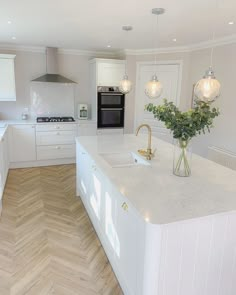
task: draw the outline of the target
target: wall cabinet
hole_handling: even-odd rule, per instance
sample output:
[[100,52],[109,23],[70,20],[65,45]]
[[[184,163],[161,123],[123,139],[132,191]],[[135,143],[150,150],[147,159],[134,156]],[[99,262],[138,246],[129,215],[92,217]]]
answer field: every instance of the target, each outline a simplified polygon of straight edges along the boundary
[[104,61],[98,61],[97,68],[97,85],[100,86],[119,86],[120,82],[123,78],[125,69],[124,65],[125,65],[123,60],[119,61],[119,60],[108,60]]
[[45,160],[58,159],[75,158],[75,146],[76,128],[76,124],[45,124],[43,125],[37,125],[36,130],[36,134],[37,156],[37,160]]
[[36,144],[35,125],[26,124],[23,124],[19,125],[14,125],[10,126],[9,135],[10,160],[12,162],[20,162],[35,161],[36,159]]

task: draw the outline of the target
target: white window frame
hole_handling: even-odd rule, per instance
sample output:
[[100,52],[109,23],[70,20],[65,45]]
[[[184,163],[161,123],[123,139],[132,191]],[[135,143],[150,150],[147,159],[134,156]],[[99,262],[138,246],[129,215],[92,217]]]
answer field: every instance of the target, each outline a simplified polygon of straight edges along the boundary
[[1,89],[0,92],[0,102],[9,101],[16,101],[16,95],[15,78],[15,59],[16,55],[10,54],[0,54],[0,59],[8,59],[12,60],[11,67],[12,67],[11,70],[13,77],[12,76],[13,83],[12,88],[13,86],[12,93],[13,91],[13,95],[10,97],[6,97],[8,98],[1,97]]

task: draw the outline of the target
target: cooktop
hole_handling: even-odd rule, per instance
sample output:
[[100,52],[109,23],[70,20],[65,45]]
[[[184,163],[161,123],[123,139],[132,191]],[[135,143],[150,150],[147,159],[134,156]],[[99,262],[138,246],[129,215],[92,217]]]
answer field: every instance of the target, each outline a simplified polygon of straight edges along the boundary
[[51,122],[75,122],[74,118],[72,117],[37,117],[37,121],[38,123]]

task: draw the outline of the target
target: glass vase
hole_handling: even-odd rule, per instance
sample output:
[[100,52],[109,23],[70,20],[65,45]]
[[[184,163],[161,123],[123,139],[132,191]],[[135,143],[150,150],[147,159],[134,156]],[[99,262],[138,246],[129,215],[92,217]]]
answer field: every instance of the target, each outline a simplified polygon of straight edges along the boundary
[[174,175],[182,177],[189,177],[191,174],[191,161],[192,153],[191,148],[190,141],[183,140],[181,139],[177,139],[175,143],[174,152],[173,171]]

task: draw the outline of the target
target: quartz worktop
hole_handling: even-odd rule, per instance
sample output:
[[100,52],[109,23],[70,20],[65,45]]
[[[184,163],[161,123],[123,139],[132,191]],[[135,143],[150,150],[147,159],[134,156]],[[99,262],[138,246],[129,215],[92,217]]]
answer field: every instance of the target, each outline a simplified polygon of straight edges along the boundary
[[117,135],[82,137],[75,139],[92,158],[95,162],[97,167],[103,172],[110,181],[127,199],[136,209],[146,221],[155,224],[164,224],[207,216],[236,210],[236,172],[199,156],[193,154],[192,159],[192,175],[186,178],[174,176],[172,172],[173,160],[173,145],[156,138],[152,138],[152,148],[157,149],[155,157],[150,162],[151,166],[140,165],[136,165],[128,167],[111,167],[100,154],[107,153],[117,153],[130,151],[137,153],[138,149],[147,147],[147,134],[137,136],[133,135]]

